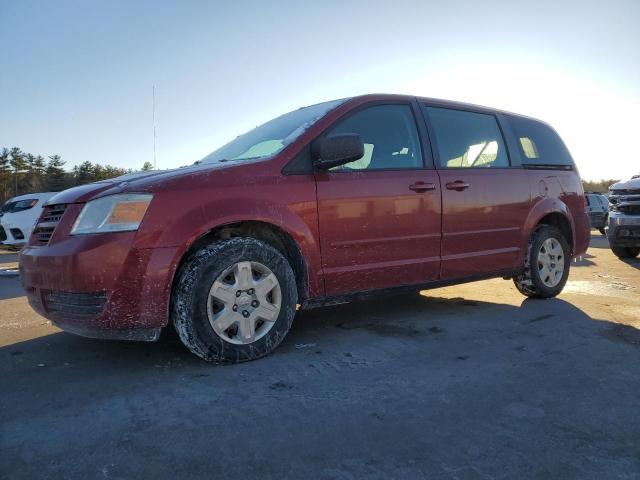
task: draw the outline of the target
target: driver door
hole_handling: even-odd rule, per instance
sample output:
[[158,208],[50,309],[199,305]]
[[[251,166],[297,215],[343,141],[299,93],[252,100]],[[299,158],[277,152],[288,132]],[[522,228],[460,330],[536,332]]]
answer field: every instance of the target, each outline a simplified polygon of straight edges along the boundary
[[368,105],[348,114],[337,121],[326,135],[355,133],[360,135],[365,145],[365,154],[361,159],[329,170],[316,172],[319,223],[323,276],[327,296],[422,283],[438,278],[440,266],[440,186],[437,172],[431,168],[425,168],[422,150],[413,107],[408,103]]

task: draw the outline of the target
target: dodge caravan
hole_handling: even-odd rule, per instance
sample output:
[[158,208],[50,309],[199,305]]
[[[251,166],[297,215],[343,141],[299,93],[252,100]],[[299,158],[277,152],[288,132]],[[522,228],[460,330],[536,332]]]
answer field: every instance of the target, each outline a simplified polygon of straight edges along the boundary
[[566,146],[552,127],[538,120],[485,107],[426,98],[389,95],[368,95],[312,105],[280,116],[239,137],[188,167],[84,185],[61,192],[49,200],[20,258],[21,279],[34,309],[64,330],[89,337],[154,341],[164,327],[173,325],[187,348],[205,360],[226,363],[256,359],[276,349],[289,330],[298,309],[353,300],[372,294],[411,291],[495,277],[511,278],[522,295],[542,299],[558,295],[566,283],[572,257],[585,253],[589,240],[589,221],[579,174]]

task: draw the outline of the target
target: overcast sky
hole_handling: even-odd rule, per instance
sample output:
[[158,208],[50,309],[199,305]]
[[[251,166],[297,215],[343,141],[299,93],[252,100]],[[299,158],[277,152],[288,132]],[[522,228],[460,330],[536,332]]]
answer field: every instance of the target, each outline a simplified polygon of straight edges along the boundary
[[640,0],[468,1],[238,1],[60,1],[0,0],[0,147],[17,146],[36,155],[60,154],[70,167],[85,160],[136,169],[153,159],[152,86],[156,84],[157,168],[168,168],[191,163],[239,134],[279,114],[320,101],[371,92],[402,93],[473,102],[533,116],[550,122],[565,140],[585,179],[624,177],[640,172],[639,125],[640,99]]

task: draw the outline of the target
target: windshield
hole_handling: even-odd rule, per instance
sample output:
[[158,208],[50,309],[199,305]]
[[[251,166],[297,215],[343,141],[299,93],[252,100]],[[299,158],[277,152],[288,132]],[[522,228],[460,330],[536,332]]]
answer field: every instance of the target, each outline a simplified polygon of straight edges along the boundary
[[314,123],[331,110],[341,104],[345,100],[335,100],[303,108],[287,113],[268,122],[238,137],[205,157],[197,163],[210,163],[222,161],[255,159],[273,156],[297,138]]
[[8,211],[12,209],[13,206],[16,202],[9,200],[0,208],[0,213],[8,212]]

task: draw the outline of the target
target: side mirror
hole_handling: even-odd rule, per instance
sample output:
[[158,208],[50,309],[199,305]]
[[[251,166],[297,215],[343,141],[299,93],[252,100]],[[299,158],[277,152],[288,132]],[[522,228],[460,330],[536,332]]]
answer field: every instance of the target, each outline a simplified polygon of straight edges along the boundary
[[364,144],[359,134],[340,134],[326,137],[320,139],[313,145],[314,162],[314,166],[321,170],[325,170],[357,160],[364,156]]

